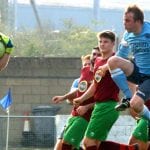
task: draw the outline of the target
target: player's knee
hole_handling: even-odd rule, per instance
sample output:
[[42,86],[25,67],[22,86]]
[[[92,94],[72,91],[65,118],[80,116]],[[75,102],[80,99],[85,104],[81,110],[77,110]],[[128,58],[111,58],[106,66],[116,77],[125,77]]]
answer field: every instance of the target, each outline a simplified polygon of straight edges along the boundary
[[119,62],[119,61],[118,57],[114,56],[113,56],[109,58],[107,62],[109,66],[109,68],[113,69],[112,68],[114,69],[114,68],[118,66],[116,66]]
[[97,145],[96,141],[91,139],[86,138],[83,140],[83,144],[84,148],[86,148],[92,145]]
[[85,138],[83,141],[83,146],[84,148],[88,146],[88,140]]
[[136,113],[140,113],[142,111],[144,102],[142,99],[136,96],[136,98],[132,99],[130,102],[130,106]]
[[62,143],[62,150],[72,150],[73,146],[66,143]]

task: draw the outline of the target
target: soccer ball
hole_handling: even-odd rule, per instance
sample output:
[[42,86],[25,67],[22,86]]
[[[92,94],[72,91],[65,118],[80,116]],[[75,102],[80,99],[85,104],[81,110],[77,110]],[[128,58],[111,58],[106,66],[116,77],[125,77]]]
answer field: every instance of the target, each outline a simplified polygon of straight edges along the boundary
[[5,46],[4,45],[0,40],[0,58],[4,55],[5,51]]

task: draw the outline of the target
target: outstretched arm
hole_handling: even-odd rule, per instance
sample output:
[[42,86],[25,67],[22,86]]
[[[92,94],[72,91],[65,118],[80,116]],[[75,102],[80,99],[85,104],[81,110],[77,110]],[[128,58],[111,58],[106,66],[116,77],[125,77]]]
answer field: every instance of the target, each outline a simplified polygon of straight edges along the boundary
[[94,107],[95,103],[91,103],[83,106],[80,106],[76,109],[79,115],[83,115],[90,109]]
[[105,76],[106,73],[109,69],[107,62],[105,65],[101,66],[99,66],[98,70],[97,68],[97,73],[101,76],[103,76],[101,77]]
[[79,106],[80,104],[94,95],[96,89],[94,81],[93,82],[88,89],[81,97],[77,98],[76,97],[73,101],[73,103],[75,106]]
[[56,104],[61,102],[67,99],[71,100],[75,98],[76,96],[76,92],[77,94],[78,88],[77,90],[70,92],[67,93],[67,94],[60,96],[54,96],[52,99],[53,103],[57,103]]
[[0,58],[0,71],[6,68],[8,64],[10,58],[10,54],[7,53],[6,52],[2,58]]

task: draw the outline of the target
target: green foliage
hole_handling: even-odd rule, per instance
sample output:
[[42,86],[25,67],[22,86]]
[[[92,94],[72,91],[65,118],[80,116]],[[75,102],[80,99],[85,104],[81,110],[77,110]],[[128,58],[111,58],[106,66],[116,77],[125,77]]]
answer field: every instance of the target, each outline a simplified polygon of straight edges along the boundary
[[51,29],[47,27],[45,27],[42,31],[37,29],[31,30],[25,30],[20,32],[18,31],[15,32],[12,39],[15,46],[13,53],[14,56],[29,57],[42,57],[40,56],[47,57],[79,57],[86,54],[90,53],[93,47],[97,45],[97,42],[96,33],[90,30],[89,28],[80,26],[74,25],[71,20],[67,20],[65,21],[64,22],[64,29],[61,31],[54,31]]

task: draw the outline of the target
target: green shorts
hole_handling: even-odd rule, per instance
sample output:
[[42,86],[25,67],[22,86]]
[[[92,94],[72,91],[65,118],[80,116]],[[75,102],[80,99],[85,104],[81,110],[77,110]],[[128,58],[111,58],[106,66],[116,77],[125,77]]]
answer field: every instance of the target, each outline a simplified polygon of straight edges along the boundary
[[74,146],[74,147],[78,149],[82,140],[84,136],[84,134],[86,130],[88,123],[88,121],[83,118],[79,116],[75,116],[77,117],[73,117],[69,118],[69,119],[66,126],[63,137],[63,140],[69,144]]
[[148,141],[150,141],[150,120],[148,123]]
[[119,116],[119,112],[114,109],[115,105],[116,107],[117,102],[110,100],[111,101],[103,102],[96,103],[89,123],[85,134],[86,137],[89,138],[102,141],[106,140],[107,137],[110,130],[115,122],[118,118]]
[[132,134],[136,139],[146,142],[148,141],[148,121],[144,119],[139,119],[141,120],[137,121],[137,124],[133,132],[132,133]]

